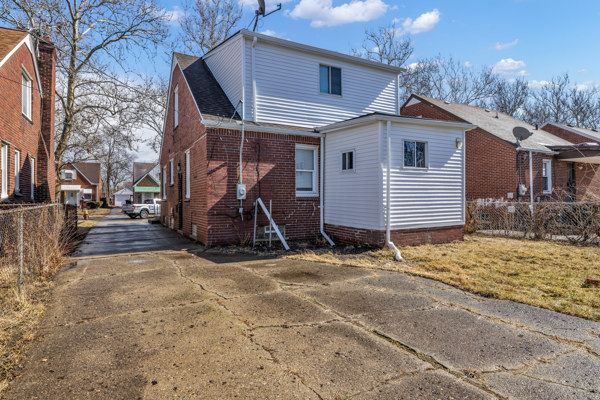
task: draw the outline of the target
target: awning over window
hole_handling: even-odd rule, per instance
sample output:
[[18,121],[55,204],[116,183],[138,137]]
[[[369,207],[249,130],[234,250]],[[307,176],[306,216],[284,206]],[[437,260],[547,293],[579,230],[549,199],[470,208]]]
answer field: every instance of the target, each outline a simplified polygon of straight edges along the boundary
[[139,193],[159,193],[160,191],[160,187],[156,186],[147,186],[149,187],[143,186],[135,186],[134,188],[134,192]]
[[62,184],[64,185],[60,185],[60,191],[80,191],[81,187],[81,185],[66,185]]
[[596,164],[600,164],[600,145],[595,143],[584,143],[580,144],[576,144],[568,146],[549,146],[552,150],[557,152],[557,158],[562,161],[571,162],[587,163]]

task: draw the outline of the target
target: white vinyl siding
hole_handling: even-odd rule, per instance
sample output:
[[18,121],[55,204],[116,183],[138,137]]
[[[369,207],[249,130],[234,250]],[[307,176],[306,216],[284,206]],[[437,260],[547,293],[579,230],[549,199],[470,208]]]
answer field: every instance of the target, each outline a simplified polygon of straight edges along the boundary
[[8,145],[4,143],[1,144],[0,158],[1,186],[1,190],[0,197],[3,199],[8,197]]
[[22,87],[21,85],[22,93],[22,114],[30,120],[32,119],[32,81],[28,73],[23,70],[22,73]]
[[21,162],[21,154],[19,150],[15,150],[14,169],[14,192],[16,193],[20,193],[20,184]]
[[[306,127],[316,127],[374,112],[397,114],[397,75],[393,72],[351,63],[266,43],[258,40],[254,52],[254,70],[256,85],[256,121]],[[332,95],[319,92],[319,65],[333,65],[342,69],[342,95]],[[246,68],[244,76],[245,82],[247,119],[252,109],[252,84],[251,41],[248,39],[246,49]]]
[[[393,123],[391,127],[392,158],[391,163],[391,215],[392,229],[399,229],[461,225],[464,221],[464,149],[457,149],[456,139],[460,138],[464,143],[464,132],[450,128],[428,127],[409,124],[401,124]],[[403,152],[404,141],[414,141],[426,143],[426,168],[414,168],[404,167]],[[383,168],[382,181],[382,196],[385,211],[385,198],[387,141],[382,134],[382,164]]]
[[548,194],[552,193],[552,161],[548,159],[544,159],[542,162],[542,185],[544,194]]
[[317,155],[318,147],[316,146],[297,144],[295,150],[295,166],[296,196],[301,197],[307,197],[316,196],[318,192],[317,188],[318,184],[317,179],[318,156]]
[[[328,224],[358,228],[375,229],[379,227],[382,197],[381,196],[381,167],[379,159],[378,130],[378,124],[373,124],[367,126],[357,127],[341,131],[326,134],[324,174],[325,184],[324,196],[325,212],[325,222]],[[349,145],[354,148],[354,159],[355,170],[352,174],[342,170],[341,154],[347,153]]]
[[173,116],[174,120],[174,127],[177,127],[179,124],[179,90],[177,85],[174,90],[174,112]]
[[191,180],[190,182],[191,177],[190,170],[191,172],[190,157],[190,150],[185,151],[185,198],[189,200],[191,193]]
[[[242,37],[238,36],[220,46],[205,57],[205,61],[213,75],[219,83],[225,94],[233,106],[237,107],[240,100],[242,100],[243,90],[243,58],[244,54]],[[238,111],[241,115],[241,108],[238,107]]]

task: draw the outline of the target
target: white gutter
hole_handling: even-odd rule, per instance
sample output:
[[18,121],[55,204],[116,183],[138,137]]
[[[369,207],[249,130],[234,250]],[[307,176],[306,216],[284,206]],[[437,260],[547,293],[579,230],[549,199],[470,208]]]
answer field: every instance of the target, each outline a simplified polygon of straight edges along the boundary
[[457,122],[427,119],[387,114],[371,114],[327,125],[317,129],[322,133],[326,133],[350,127],[358,126],[382,121],[385,122],[392,122],[422,126],[457,128],[463,130],[468,130],[473,129],[477,126],[467,123]]
[[255,47],[258,39],[255,35],[252,40],[251,51],[251,64],[252,86],[252,95],[253,117],[253,121],[256,122],[257,120],[257,113],[256,94],[256,90],[255,67]]
[[392,241],[391,238],[391,204],[390,200],[391,182],[391,138],[390,134],[391,128],[391,121],[388,121],[386,126],[387,148],[387,162],[386,185],[386,245],[393,251],[395,260],[398,261],[403,261],[403,259],[400,251]]
[[[318,138],[322,137],[321,133],[305,130],[295,129],[292,127],[277,127],[250,123],[245,129],[251,132],[260,132],[307,137]],[[202,124],[208,128],[218,128],[232,130],[241,130],[241,121],[233,122],[229,122],[207,119],[203,119]]]
[[325,153],[324,149],[325,141],[323,135],[320,140],[320,172],[319,176],[320,186],[320,233],[331,246],[335,245],[331,238],[326,234],[324,227],[324,199],[325,195],[324,188],[324,169]]

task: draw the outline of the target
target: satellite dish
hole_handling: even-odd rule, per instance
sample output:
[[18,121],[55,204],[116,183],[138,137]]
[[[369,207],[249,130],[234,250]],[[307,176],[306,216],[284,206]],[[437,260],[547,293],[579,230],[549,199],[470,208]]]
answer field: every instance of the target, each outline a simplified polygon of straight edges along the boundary
[[258,9],[256,10],[256,14],[259,15],[263,15],[264,17],[266,9],[265,0],[258,0]]
[[519,126],[513,128],[513,134],[517,141],[518,142],[520,142],[530,137],[533,133],[528,130],[527,128]]

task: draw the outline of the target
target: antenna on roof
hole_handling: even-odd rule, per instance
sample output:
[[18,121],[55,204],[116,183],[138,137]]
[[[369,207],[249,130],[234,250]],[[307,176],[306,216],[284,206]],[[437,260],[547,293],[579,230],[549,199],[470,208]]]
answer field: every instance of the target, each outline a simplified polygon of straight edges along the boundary
[[282,6],[280,2],[275,9],[267,13],[266,12],[266,7],[265,0],[258,0],[258,8],[255,12],[253,31],[257,31],[256,30],[259,20],[260,17],[264,18],[276,12],[281,10]]
[[520,145],[520,142],[530,137],[533,133],[528,130],[527,128],[519,126],[515,126],[517,127],[514,127],[512,132],[517,141],[517,145],[521,146]]

